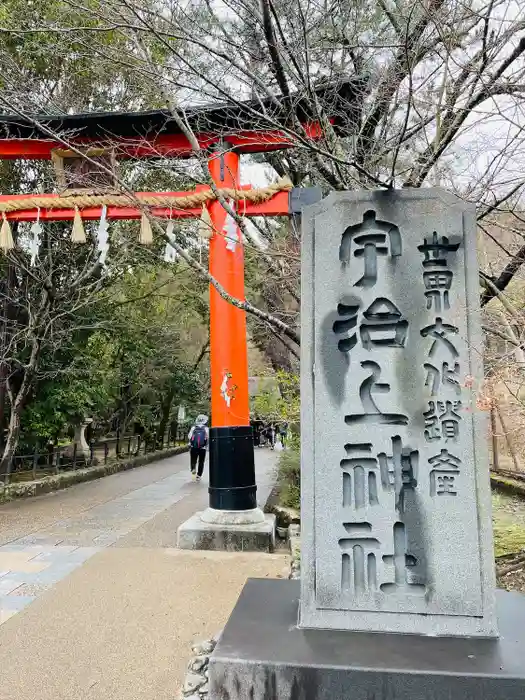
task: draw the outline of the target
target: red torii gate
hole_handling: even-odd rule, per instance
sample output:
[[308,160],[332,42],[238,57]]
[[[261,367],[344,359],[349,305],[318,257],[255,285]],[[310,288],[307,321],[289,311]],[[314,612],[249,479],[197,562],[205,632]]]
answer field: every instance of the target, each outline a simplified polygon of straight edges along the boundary
[[[248,370],[245,312],[229,303],[210,284],[211,429],[210,434],[210,508],[231,511],[248,511],[257,508],[253,445],[249,416]],[[197,155],[169,112],[156,110],[136,113],[94,113],[51,117],[47,115],[34,117],[0,116],[0,159],[50,160],[54,151],[64,149],[65,143],[78,150],[111,148],[117,158],[188,158]],[[240,186],[239,174],[240,154],[267,152],[293,147],[296,143],[284,128],[258,130],[250,127],[253,120],[253,103],[190,110],[185,114],[201,148],[208,156],[209,172],[217,188],[250,189]],[[232,251],[225,236],[212,234],[209,249],[209,272],[232,297],[244,300],[244,259],[242,239],[237,230],[239,244]],[[319,189],[294,189],[277,193],[267,201],[258,204],[242,201],[241,210],[244,216],[289,216],[300,213],[302,206],[320,198]],[[321,88],[321,96],[329,95],[334,117],[329,120],[335,128],[349,132],[356,119],[356,85],[350,82]],[[280,110],[273,109],[272,118],[277,124],[286,124],[292,109],[301,124],[301,138],[317,140],[322,137],[320,122],[312,118],[304,101],[296,98],[292,107],[284,101]],[[38,213],[41,221],[73,220],[76,209],[32,208],[5,213],[7,219],[14,221],[35,221]],[[160,217],[201,217],[202,208],[151,207],[151,214]],[[107,219],[141,219],[142,210],[130,206],[107,206]],[[223,231],[227,213],[219,201],[215,200],[208,204],[213,231]],[[100,219],[102,206],[82,208],[81,219]],[[0,203],[17,199],[28,199],[28,195],[0,195]],[[190,192],[164,192],[155,195],[182,196]],[[35,202],[44,195],[34,195]]]

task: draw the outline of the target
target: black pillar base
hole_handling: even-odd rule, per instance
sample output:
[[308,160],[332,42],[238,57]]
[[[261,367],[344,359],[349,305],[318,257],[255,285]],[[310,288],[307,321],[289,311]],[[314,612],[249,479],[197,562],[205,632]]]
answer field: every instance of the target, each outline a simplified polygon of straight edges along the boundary
[[235,511],[250,510],[257,507],[253,439],[252,426],[236,426],[230,427],[210,428],[209,469],[209,507],[218,510],[231,510]]

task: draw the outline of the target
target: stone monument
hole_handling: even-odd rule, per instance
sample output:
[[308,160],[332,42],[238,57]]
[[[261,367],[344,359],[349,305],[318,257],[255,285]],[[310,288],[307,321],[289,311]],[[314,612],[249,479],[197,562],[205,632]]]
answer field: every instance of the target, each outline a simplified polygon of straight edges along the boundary
[[304,326],[302,336],[302,580],[300,625],[310,627],[445,635],[496,636],[494,613],[494,572],[485,417],[476,407],[476,394],[482,380],[479,291],[474,208],[439,190],[418,189],[409,191],[332,194],[305,219],[302,244],[303,265],[302,310]]
[[210,661],[211,700],[424,700],[518,700],[525,697],[525,596],[495,590],[485,415],[475,406],[483,376],[474,208],[439,189],[335,193],[303,211],[301,343],[301,511],[302,551],[300,596],[296,581],[249,580]]

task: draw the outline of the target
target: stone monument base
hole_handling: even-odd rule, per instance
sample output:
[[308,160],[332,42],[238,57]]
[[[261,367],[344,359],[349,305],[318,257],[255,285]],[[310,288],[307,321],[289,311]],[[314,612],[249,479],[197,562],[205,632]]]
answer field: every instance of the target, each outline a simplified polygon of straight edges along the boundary
[[[177,535],[177,544],[180,549],[202,550],[239,551],[254,551],[273,552],[275,547],[275,515],[264,515],[260,509],[254,509],[254,512],[259,510],[261,518],[255,518],[256,522],[242,522],[247,518],[235,517],[237,512],[221,511],[214,511],[210,514],[213,509],[207,509],[207,511],[199,512],[192,516],[179,527]],[[217,513],[222,513],[222,518],[210,517]]]
[[210,700],[411,700],[523,700],[525,696],[525,595],[497,591],[497,612],[501,637],[497,639],[426,637],[411,635],[297,629],[299,594],[299,581],[250,579],[245,586],[210,661]]

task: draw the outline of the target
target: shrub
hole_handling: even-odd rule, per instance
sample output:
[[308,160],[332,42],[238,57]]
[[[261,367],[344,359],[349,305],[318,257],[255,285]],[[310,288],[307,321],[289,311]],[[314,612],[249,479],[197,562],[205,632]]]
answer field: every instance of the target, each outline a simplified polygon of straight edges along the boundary
[[282,505],[298,509],[300,508],[300,454],[298,440],[292,440],[289,444],[288,449],[281,452],[278,467],[278,481],[280,488],[280,501]]

